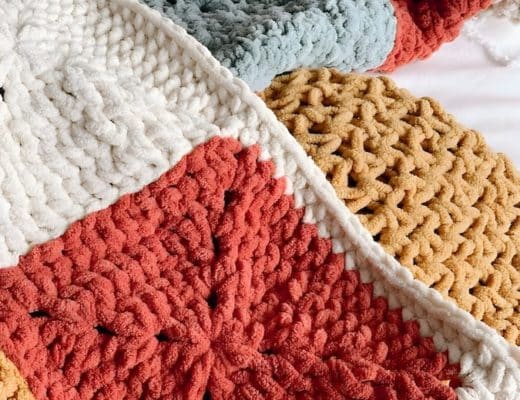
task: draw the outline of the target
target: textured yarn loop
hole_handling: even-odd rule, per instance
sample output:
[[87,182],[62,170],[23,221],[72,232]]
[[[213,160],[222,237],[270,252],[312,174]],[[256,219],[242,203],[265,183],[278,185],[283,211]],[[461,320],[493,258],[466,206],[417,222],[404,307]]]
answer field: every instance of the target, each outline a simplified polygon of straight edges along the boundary
[[342,74],[333,70],[302,70],[277,78],[261,96],[322,170],[335,188],[338,195],[389,253],[410,269],[417,278],[455,301],[459,306],[498,331],[510,342],[520,344],[520,178],[509,159],[490,151],[479,134],[462,127],[433,99],[412,97],[407,91],[397,88],[391,79]]
[[[379,245],[337,196],[319,169],[259,97],[210,55],[210,51],[166,17],[136,0],[0,0],[0,85],[4,90],[0,111],[0,348],[12,362],[38,400],[92,400],[184,398],[305,398],[345,398],[350,391],[359,399],[435,399],[439,398],[516,400],[520,387],[520,348],[507,343],[497,332],[424,284]],[[13,374],[2,386],[20,387]]]

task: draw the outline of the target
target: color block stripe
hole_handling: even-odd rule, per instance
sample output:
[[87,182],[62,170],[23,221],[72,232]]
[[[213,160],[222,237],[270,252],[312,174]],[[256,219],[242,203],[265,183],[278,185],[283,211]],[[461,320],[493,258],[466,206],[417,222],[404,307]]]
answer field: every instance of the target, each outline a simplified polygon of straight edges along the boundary
[[142,0],[149,6],[162,12],[186,30],[208,48],[219,61],[254,90],[264,89],[277,74],[303,67],[331,66],[346,71],[365,71],[380,66],[391,51],[396,33],[396,22],[391,4],[386,0],[342,0],[338,1],[316,0],[242,0],[204,1],[178,0],[174,2],[163,0]]
[[396,399],[400,397],[455,400],[455,388],[459,386],[458,365],[449,365],[447,353],[435,352],[432,338],[422,339],[417,321],[403,321],[401,309],[389,309],[387,299],[373,296],[373,285],[362,283],[358,271],[346,271],[344,254],[333,254],[331,240],[319,238],[316,226],[302,223],[304,209],[295,209],[293,197],[285,195],[285,178],[273,179],[274,163],[258,161],[259,147],[244,149],[237,140],[216,138],[200,146],[159,179],[136,194],[125,196],[108,209],[99,211],[72,225],[62,237],[34,248],[15,268],[0,270],[0,345],[25,376],[37,399],[200,399],[297,399]]
[[425,59],[438,49],[443,43],[451,41],[458,36],[465,21],[490,6],[491,0],[428,0],[424,1],[392,0],[397,20],[397,32],[393,49],[382,66],[376,69],[380,71],[389,72],[400,66],[416,60]]

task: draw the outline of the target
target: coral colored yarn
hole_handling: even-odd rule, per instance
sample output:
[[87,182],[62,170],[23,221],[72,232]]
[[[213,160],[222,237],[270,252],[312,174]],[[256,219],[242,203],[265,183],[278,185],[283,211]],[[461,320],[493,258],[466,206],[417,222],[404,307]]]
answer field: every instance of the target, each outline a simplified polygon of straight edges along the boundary
[[15,365],[6,357],[4,353],[0,351],[0,399],[5,400],[35,400],[26,382],[19,372]]
[[448,365],[447,354],[435,352],[432,340],[420,336],[418,323],[402,320],[401,309],[390,310],[384,297],[373,298],[373,285],[361,283],[358,272],[345,270],[344,254],[333,254],[331,240],[318,238],[316,226],[302,223],[303,209],[295,209],[293,197],[284,195],[285,180],[273,178],[274,164],[258,161],[259,147],[243,149],[236,140],[216,138],[199,147],[158,180],[137,193],[125,196],[109,208],[95,213],[72,225],[62,237],[38,246],[21,259],[18,266],[0,271],[0,347],[24,375],[36,399],[394,399],[456,399],[454,388],[458,386],[458,365]]
[[410,0],[392,0],[397,21],[397,32],[393,49],[382,66],[376,69],[380,71],[391,71],[399,66],[410,62],[414,60],[426,58],[439,48],[443,43],[451,41],[457,37],[465,20],[476,14],[490,5],[491,0],[428,0],[424,1]]

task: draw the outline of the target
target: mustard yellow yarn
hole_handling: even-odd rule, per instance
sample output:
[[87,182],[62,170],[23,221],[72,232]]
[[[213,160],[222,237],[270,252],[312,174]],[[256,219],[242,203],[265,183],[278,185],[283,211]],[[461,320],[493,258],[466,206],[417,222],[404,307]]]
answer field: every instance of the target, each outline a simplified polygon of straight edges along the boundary
[[0,400],[35,400],[27,384],[14,364],[6,357],[4,353],[0,351]]
[[341,198],[385,249],[413,272],[415,277],[452,299],[462,308],[495,329],[511,342],[520,344],[520,206],[520,178],[509,160],[504,156],[491,152],[479,134],[460,125],[434,99],[414,97],[387,78],[345,74],[329,69],[301,70],[279,77],[260,95],[327,176]]

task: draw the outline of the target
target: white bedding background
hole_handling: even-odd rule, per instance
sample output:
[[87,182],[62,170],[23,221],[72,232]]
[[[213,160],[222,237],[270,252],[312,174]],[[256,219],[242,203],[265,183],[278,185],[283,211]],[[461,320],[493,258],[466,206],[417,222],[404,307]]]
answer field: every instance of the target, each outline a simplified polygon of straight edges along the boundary
[[484,18],[480,18],[470,21],[464,31],[454,42],[446,44],[428,59],[405,66],[388,75],[401,87],[408,89],[413,95],[432,97],[438,100],[449,113],[453,114],[460,123],[483,134],[488,144],[494,151],[505,153],[514,163],[516,167],[520,167],[520,24],[514,24],[505,18],[500,18],[486,14]]

